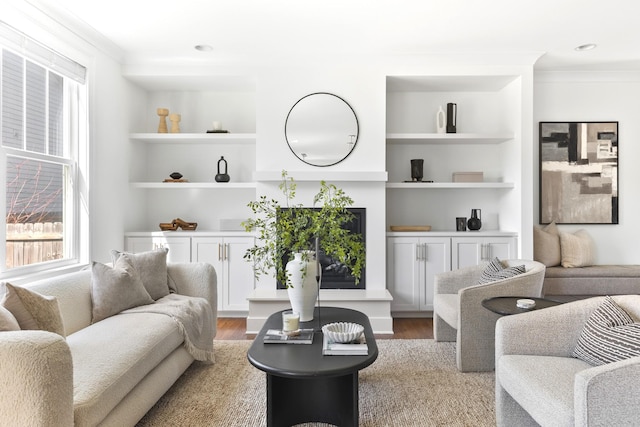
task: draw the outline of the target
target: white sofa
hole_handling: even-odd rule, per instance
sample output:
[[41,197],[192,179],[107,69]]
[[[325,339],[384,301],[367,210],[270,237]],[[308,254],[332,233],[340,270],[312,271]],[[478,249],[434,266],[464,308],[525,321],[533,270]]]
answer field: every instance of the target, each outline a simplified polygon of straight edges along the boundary
[[[134,426],[193,362],[194,358],[186,348],[183,327],[170,316],[148,312],[117,314],[92,324],[91,271],[86,270],[34,283],[26,287],[41,294],[55,296],[58,301],[66,336],[39,330],[0,332],[0,425],[23,426]],[[169,263],[167,267],[168,279],[179,295],[206,298],[211,308],[213,337],[216,330],[216,272],[209,263]]]

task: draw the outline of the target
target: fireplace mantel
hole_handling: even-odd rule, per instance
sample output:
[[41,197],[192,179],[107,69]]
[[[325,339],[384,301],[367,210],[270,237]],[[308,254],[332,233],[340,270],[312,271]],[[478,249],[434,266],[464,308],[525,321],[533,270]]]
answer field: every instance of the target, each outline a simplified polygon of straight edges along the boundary
[[[338,290],[324,289],[320,291],[319,303],[320,307],[327,306],[353,309],[363,312],[369,317],[374,333],[379,334],[393,334],[393,320],[391,316],[390,308],[392,297],[388,290],[384,289],[347,290],[343,289]],[[247,334],[257,334],[268,317],[275,312],[291,308],[286,290],[268,289],[255,289],[248,298],[249,304],[249,313],[247,319]]]

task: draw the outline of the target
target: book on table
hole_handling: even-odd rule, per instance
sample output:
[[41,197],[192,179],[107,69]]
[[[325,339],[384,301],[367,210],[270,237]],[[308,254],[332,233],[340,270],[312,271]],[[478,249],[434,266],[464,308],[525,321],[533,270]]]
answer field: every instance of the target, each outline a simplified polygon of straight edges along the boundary
[[263,342],[266,344],[269,343],[296,344],[312,344],[313,341],[314,331],[313,329],[300,329],[298,334],[294,335],[289,335],[285,334],[282,330],[273,329],[269,329],[264,336]]
[[323,335],[323,355],[368,355],[368,348],[364,334],[359,338],[354,341],[347,343],[342,343],[330,342],[327,335]]

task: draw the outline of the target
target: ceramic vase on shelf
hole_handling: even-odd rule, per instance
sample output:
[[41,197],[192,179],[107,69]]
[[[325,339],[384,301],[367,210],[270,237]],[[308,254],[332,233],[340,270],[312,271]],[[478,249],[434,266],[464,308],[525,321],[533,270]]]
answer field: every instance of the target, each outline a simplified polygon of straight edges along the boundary
[[291,305],[293,311],[300,314],[300,322],[312,321],[314,317],[314,309],[316,304],[318,293],[318,282],[316,281],[317,265],[313,251],[307,252],[308,260],[303,259],[303,253],[294,253],[294,258],[286,264],[287,278],[287,290]]
[[439,106],[436,116],[436,125],[437,133],[445,133],[446,131],[446,114],[443,109],[442,106]]
[[228,182],[230,181],[230,177],[227,172],[227,162],[224,158],[224,156],[220,156],[222,157],[218,160],[217,167],[217,173],[215,177],[215,181],[218,182]]
[[480,230],[482,224],[481,219],[481,209],[472,209],[471,212],[471,216],[467,222],[467,226],[469,230],[475,231]]
[[416,182],[422,181],[423,177],[423,170],[424,160],[422,159],[412,159],[410,160],[411,166],[411,175],[412,181],[418,181]]

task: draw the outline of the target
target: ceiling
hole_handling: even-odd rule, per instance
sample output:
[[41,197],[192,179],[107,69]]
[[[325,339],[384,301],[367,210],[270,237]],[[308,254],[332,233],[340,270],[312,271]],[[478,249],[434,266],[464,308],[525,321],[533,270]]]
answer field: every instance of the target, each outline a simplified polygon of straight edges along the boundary
[[[75,0],[26,0],[65,22],[68,27],[84,33],[96,31],[116,46],[123,62],[172,61],[219,62],[251,59],[257,61],[279,61],[306,55],[318,57],[335,54],[348,56],[371,55],[467,54],[505,57],[523,55],[537,59],[535,70],[640,70],[640,26],[637,22],[640,4],[633,0],[508,0],[243,0],[121,0],[99,1]],[[588,43],[598,44],[596,49],[579,52],[573,48]],[[195,51],[194,46],[199,44],[210,45],[213,49],[208,52]]]

